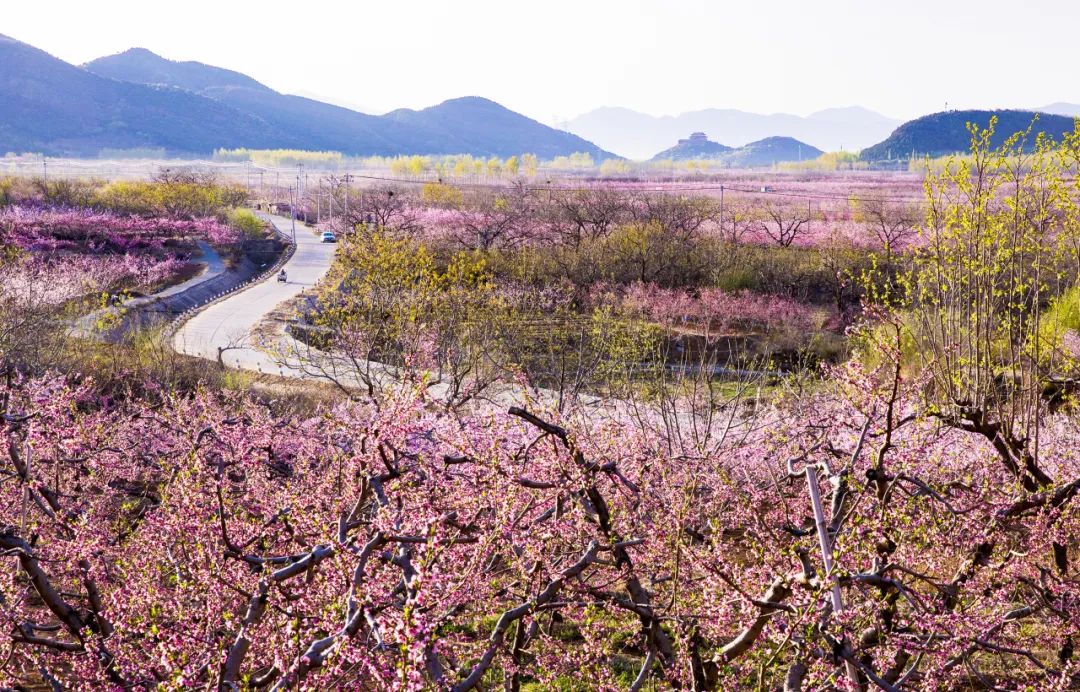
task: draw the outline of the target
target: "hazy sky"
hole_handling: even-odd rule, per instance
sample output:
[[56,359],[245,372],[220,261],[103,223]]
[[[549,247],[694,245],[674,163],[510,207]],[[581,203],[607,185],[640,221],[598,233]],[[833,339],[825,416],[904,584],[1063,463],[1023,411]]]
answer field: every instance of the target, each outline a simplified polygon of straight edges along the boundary
[[412,0],[291,2],[238,0],[53,0],[49,2],[4,2],[0,14],[0,31],[76,64],[137,45],[176,60],[196,60],[241,71],[280,91],[309,95],[378,113],[397,107],[424,107],[455,96],[483,95],[549,124],[600,106],[623,106],[657,115],[710,107],[804,114],[830,106],[862,105],[901,119],[949,107],[1041,106],[1056,101],[1080,102],[1075,32],[1080,19],[1080,0],[742,0],[738,2],[691,0]]

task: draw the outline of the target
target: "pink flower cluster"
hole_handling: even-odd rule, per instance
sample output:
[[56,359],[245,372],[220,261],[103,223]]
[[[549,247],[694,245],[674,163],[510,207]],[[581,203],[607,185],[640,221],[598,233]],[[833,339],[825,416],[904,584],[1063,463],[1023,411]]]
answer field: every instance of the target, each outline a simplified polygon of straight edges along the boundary
[[802,330],[817,326],[821,319],[822,309],[776,295],[765,295],[748,291],[728,292],[718,288],[702,288],[694,290],[670,289],[640,282],[624,287],[600,284],[593,287],[590,300],[596,304],[616,304],[641,316],[669,327],[688,326],[712,330],[774,330],[781,329]]
[[35,282],[53,285],[56,302],[63,302],[75,296],[96,292],[132,289],[145,290],[160,285],[183,270],[197,239],[220,245],[235,243],[241,237],[237,231],[213,218],[189,220],[165,218],[149,218],[83,209],[53,208],[41,206],[12,206],[0,209],[0,236],[5,244],[19,249],[28,254],[20,269],[10,269],[4,279],[6,291],[24,291]]
[[69,255],[61,261],[34,256],[6,268],[0,278],[0,301],[17,301],[21,304],[58,307],[69,301],[106,292],[129,290],[143,291],[162,285],[184,270],[189,265],[185,259],[173,256],[159,257],[147,254],[125,254],[121,255]]
[[[918,689],[965,689],[976,671],[1002,689],[1076,689],[1071,638],[1080,624],[1076,539],[1080,532],[1080,430],[1069,416],[1049,419],[1040,430],[1040,462],[1058,484],[1028,493],[988,440],[921,415],[918,381],[892,388],[887,380],[853,365],[832,372],[834,387],[773,407],[717,416],[689,407],[657,412],[645,407],[582,418],[537,408],[446,415],[429,406],[417,389],[369,405],[349,401],[311,419],[279,415],[258,401],[212,395],[103,398],[89,383],[47,379],[0,383],[6,416],[0,453],[13,481],[0,485],[0,549],[9,557],[13,578],[0,581],[0,620],[9,649],[0,684],[9,688],[44,675],[64,689],[264,688],[292,689],[487,689],[492,681],[552,688],[572,679],[600,689],[626,687],[625,668],[658,688],[738,689],[761,674],[773,688],[794,671],[806,689],[849,688],[845,659],[893,683],[903,676]],[[808,482],[817,477],[824,517],[817,533]],[[835,546],[831,573],[823,567],[822,542]],[[842,593],[842,613],[830,605],[833,588]]]
[[203,239],[213,244],[227,245],[241,240],[240,232],[210,216],[193,220],[120,214],[84,208],[55,208],[44,206],[18,206],[0,207],[0,232],[5,242],[30,251],[84,250],[117,252],[159,248],[167,241],[187,241]]

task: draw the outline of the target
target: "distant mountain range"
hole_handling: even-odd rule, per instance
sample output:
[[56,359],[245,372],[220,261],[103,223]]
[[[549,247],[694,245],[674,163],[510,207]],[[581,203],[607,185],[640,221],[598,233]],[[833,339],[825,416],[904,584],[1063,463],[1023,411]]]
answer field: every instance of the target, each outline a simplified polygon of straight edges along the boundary
[[676,145],[657,154],[651,161],[668,161],[711,160],[733,168],[750,168],[768,166],[782,162],[809,160],[816,158],[825,152],[790,137],[769,137],[735,148],[711,141],[703,132],[694,132],[689,138],[680,140]]
[[0,36],[0,151],[93,155],[103,148],[164,147],[167,151],[207,152],[224,143],[257,147],[270,147],[284,137],[265,122],[216,101],[180,89],[151,87],[103,78],[54,58],[41,51],[9,38]]
[[600,161],[613,155],[576,135],[554,129],[480,97],[458,98],[420,111],[400,110],[381,116],[369,115],[306,98],[278,93],[244,74],[195,62],[173,62],[144,49],[134,49],[77,67],[19,41],[0,35],[0,151],[29,151],[55,155],[93,156],[103,149],[163,148],[168,155],[207,155],[216,148],[289,148],[338,151],[349,155],[464,154],[505,157],[530,152],[543,159],[585,151]]
[[686,113],[676,116],[653,116],[622,108],[600,108],[563,123],[561,127],[622,156],[640,160],[649,158],[678,139],[692,132],[704,132],[711,140],[733,146],[740,146],[772,136],[793,137],[825,151],[847,150],[855,151],[883,140],[902,122],[860,107],[826,109],[804,117],[787,114],[765,115],[730,109],[710,109]]
[[[655,117],[620,108],[600,108],[565,123],[566,131],[550,127],[481,97],[459,97],[422,110],[399,109],[378,117],[301,96],[282,94],[241,73],[196,62],[173,62],[139,47],[76,67],[22,42],[0,35],[0,152],[36,152],[51,155],[94,156],[104,149],[162,149],[170,156],[207,155],[217,148],[285,148],[338,151],[348,155],[463,154],[504,157],[530,152],[545,160],[582,151],[601,161],[619,155],[645,161],[661,150],[660,158],[720,158],[734,166],[769,165],[774,162],[813,158],[824,150],[861,150],[864,160],[905,159],[912,154],[936,156],[968,149],[965,121],[986,124],[992,114],[998,114],[1001,137],[1029,126],[1035,111],[947,111],[903,123],[860,107],[827,109],[804,117],[785,114],[762,115],[735,110],[709,109],[675,116]],[[1080,104],[1054,103],[1035,109],[1043,113],[1038,128],[1056,136],[1072,128]],[[667,150],[671,143],[693,132],[703,133],[705,142],[691,142]]]
[[1073,118],[1080,117],[1080,104],[1076,104],[1059,102],[1038,108],[1031,109],[1037,112],[1065,116]]
[[[860,107],[826,109],[804,117],[786,114],[765,115],[730,109],[710,109],[669,116],[657,117],[622,108],[604,107],[562,123],[562,127],[620,155],[639,160],[652,158],[656,152],[669,146],[671,142],[692,132],[704,132],[711,141],[737,147],[772,136],[787,136],[825,151],[870,151],[870,155],[879,158],[876,145],[890,139],[895,129],[908,124]],[[1024,111],[992,111],[997,112],[1043,113],[1071,118],[1080,116],[1080,104],[1059,102]],[[987,114],[979,122],[985,126],[991,111],[951,111],[955,113]],[[968,148],[962,121],[959,130],[964,140],[962,150]],[[927,142],[926,151],[938,151],[935,143]],[[915,141],[917,151],[923,151]],[[888,145],[895,148],[895,140]]]
[[1073,117],[1017,110],[964,110],[942,112],[929,115],[904,123],[883,141],[861,151],[860,158],[869,161],[906,160],[912,156],[920,157],[927,156],[935,157],[961,152],[967,152],[970,148],[970,135],[966,129],[967,122],[986,128],[994,115],[998,118],[992,145],[998,145],[1014,133],[1026,130],[1034,122],[1032,138],[1040,131],[1060,141],[1062,134],[1073,131],[1075,122]]

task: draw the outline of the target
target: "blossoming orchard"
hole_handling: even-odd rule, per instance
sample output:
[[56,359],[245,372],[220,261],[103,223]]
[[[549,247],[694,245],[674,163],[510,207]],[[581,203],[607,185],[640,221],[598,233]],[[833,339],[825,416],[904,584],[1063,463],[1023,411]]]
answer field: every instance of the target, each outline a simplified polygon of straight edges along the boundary
[[280,212],[289,191],[246,188],[208,177],[163,173],[147,183],[6,180],[1,189],[0,396],[4,436],[0,512],[0,683],[5,689],[214,690],[821,690],[1078,689],[1074,644],[1080,633],[1080,421],[1076,401],[1080,362],[1080,129],[1060,142],[1016,136],[994,147],[988,131],[972,128],[971,154],[916,174],[785,175],[760,182],[747,173],[654,183],[574,177],[510,182],[333,178],[288,200],[297,234],[332,233],[339,246],[324,277],[280,305],[251,347],[283,360],[279,373],[250,372],[171,351],[177,315],[108,338],[71,331],[106,291],[160,296],[193,276],[186,268],[201,247],[274,273],[302,243],[268,260],[261,255],[286,242],[246,206]]

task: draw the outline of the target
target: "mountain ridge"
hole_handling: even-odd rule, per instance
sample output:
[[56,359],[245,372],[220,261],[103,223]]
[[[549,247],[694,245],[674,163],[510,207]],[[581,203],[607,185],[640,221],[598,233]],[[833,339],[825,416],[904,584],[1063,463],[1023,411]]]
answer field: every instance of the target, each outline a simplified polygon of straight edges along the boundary
[[1038,112],[1069,117],[1080,117],[1080,104],[1064,102],[1055,102],[1039,108],[1031,109]]
[[1032,137],[1041,132],[1058,139],[1063,133],[1073,131],[1075,120],[1070,117],[1032,111],[1003,109],[999,110],[955,110],[929,114],[904,123],[884,140],[860,152],[860,158],[867,161],[891,161],[924,156],[935,157],[970,151],[970,137],[966,123],[971,123],[986,129],[992,116],[999,118],[990,144],[997,147],[1008,137],[1017,132],[1022,132],[1032,125]]
[[8,36],[0,38],[0,151],[29,151],[82,155],[95,154],[102,148],[162,147],[169,151],[209,151],[225,142],[234,141],[240,146],[267,147],[279,141],[299,144],[265,122],[223,104],[177,88],[140,85],[97,76]]
[[[280,93],[240,73],[200,63],[172,61],[140,48],[91,61],[85,65],[89,71],[130,81],[153,78],[172,85],[202,87],[196,92],[260,118],[281,130],[304,138],[309,143],[306,148],[378,155],[413,154],[468,154],[504,157],[530,152],[546,159],[585,150],[599,160],[613,155],[576,136],[558,131],[482,97],[464,97],[449,100],[421,110],[399,109],[383,115],[371,115],[304,97]],[[464,103],[469,117],[460,115]]]
[[733,146],[740,146],[772,136],[789,136],[822,150],[846,149],[854,151],[884,139],[902,122],[859,106],[823,109],[804,117],[786,113],[761,114],[728,108],[709,108],[675,115],[653,116],[621,107],[604,107],[595,109],[563,123],[564,128],[605,148],[635,159],[646,159],[688,132],[702,131],[713,140]]
[[163,148],[168,156],[205,155],[218,148],[283,148],[339,151],[348,155],[467,154],[506,157],[530,152],[544,159],[584,151],[601,161],[614,155],[575,135],[552,128],[486,99],[466,100],[472,107],[467,120],[460,117],[461,103],[454,99],[420,111],[400,112],[394,117],[370,115],[300,96],[282,94],[241,73],[198,62],[168,60],[144,48],[135,48],[75,66],[32,46],[7,36],[0,38],[0,151],[27,151],[66,156],[94,156],[103,149]]
[[[1000,114],[999,133],[1025,129],[1037,112],[1043,113],[1039,128],[1056,135],[1072,128],[1072,117],[1080,114],[1080,105],[1060,102],[1029,110],[985,110],[951,111],[900,122],[860,106],[828,108],[803,116],[781,113],[763,115],[732,109],[713,108],[671,116],[652,116],[616,106],[596,109],[566,124],[566,130],[552,128],[480,96],[457,97],[423,109],[399,109],[378,116],[298,95],[283,94],[240,72],[198,62],[169,60],[144,48],[133,48],[77,66],[0,33],[0,151],[31,151],[54,155],[93,156],[103,149],[161,148],[169,155],[207,154],[217,148],[290,148],[340,151],[347,155],[458,154],[505,157],[529,152],[545,158],[587,151],[596,161],[613,157],[612,150],[644,160],[690,131],[742,148],[771,139],[776,146],[806,147],[806,159],[816,150],[862,149],[868,161],[912,151],[933,156],[967,150],[966,116],[985,126],[991,114]],[[833,138],[834,147],[798,134],[804,130],[824,139]],[[727,155],[732,152],[709,150],[708,156]],[[880,136],[872,142],[862,142],[876,131]]]
[[149,84],[160,84],[174,86],[198,93],[206,88],[229,86],[240,86],[268,91],[273,91],[255,79],[236,71],[217,67],[197,61],[175,61],[160,56],[145,48],[133,47],[119,53],[95,59],[80,66],[90,72],[122,81]]

